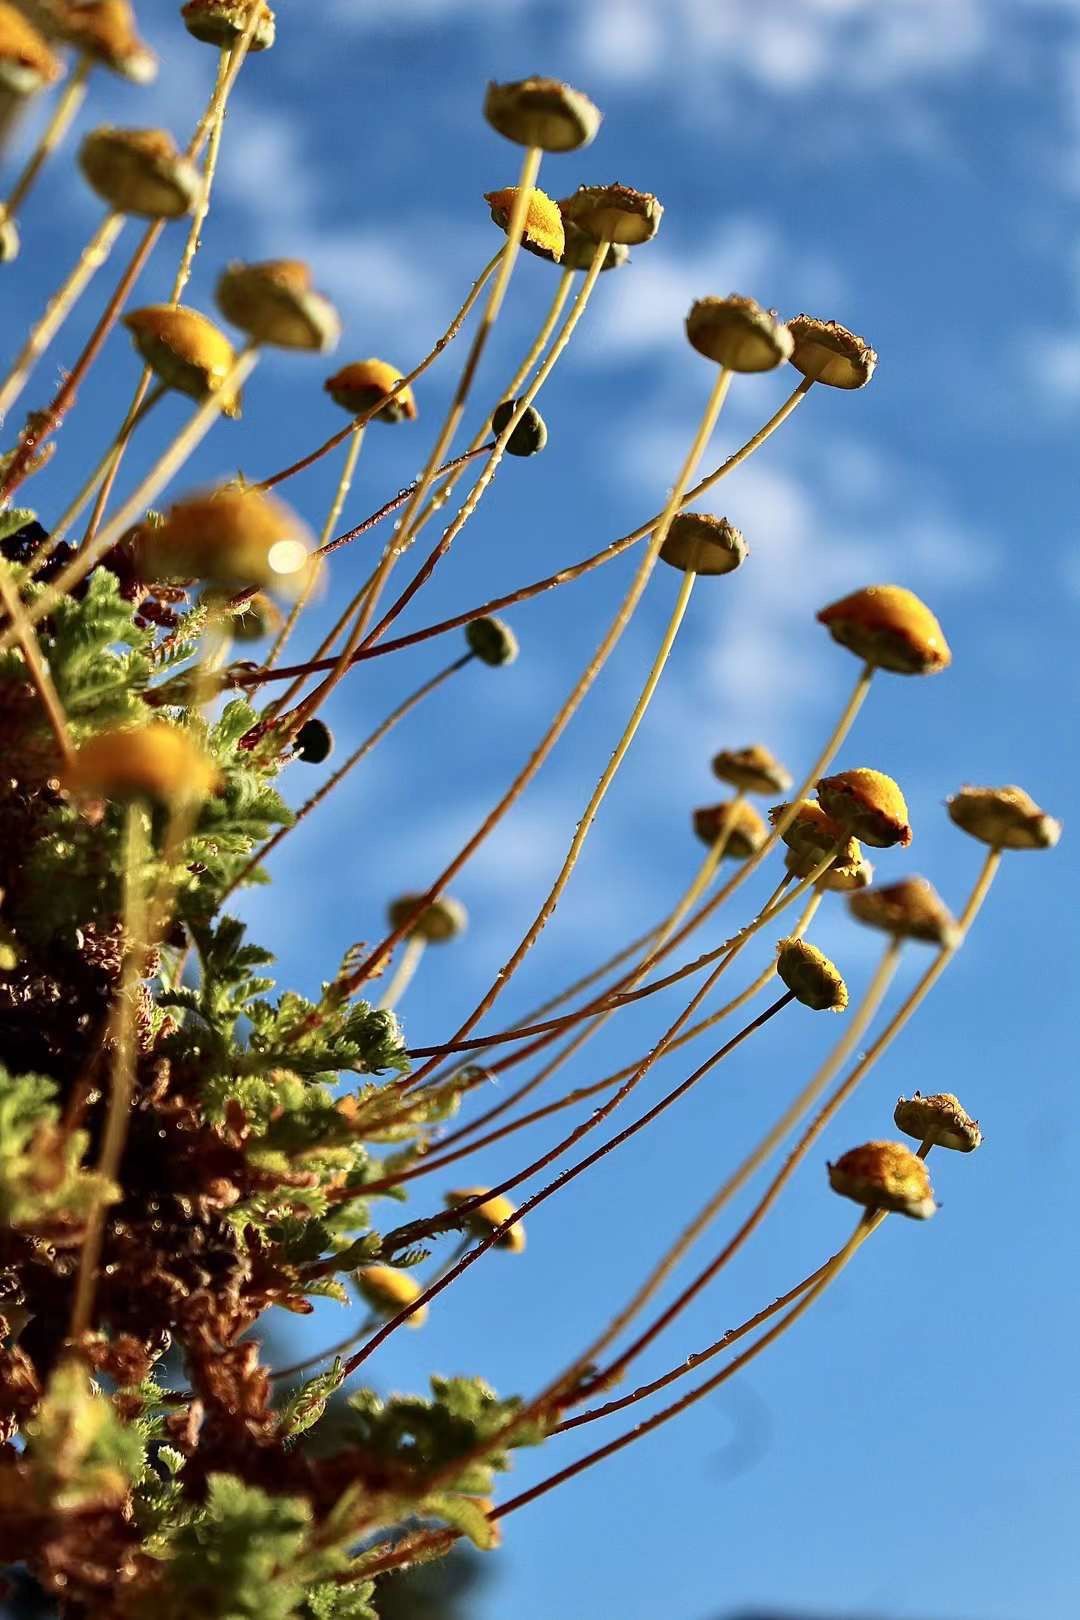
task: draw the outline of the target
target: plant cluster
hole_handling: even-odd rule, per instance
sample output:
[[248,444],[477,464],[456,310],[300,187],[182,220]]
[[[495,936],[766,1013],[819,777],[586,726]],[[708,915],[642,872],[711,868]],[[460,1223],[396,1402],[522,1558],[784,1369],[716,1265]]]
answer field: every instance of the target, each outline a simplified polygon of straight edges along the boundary
[[[850,701],[800,783],[764,745],[729,739],[712,764],[727,796],[692,816],[706,852],[693,882],[662,919],[514,1025],[476,1033],[551,916],[658,684],[699,576],[723,576],[747,562],[747,542],[726,517],[689,506],[738,469],[818,388],[863,389],[878,359],[867,342],[831,319],[780,317],[748,296],[701,296],[687,314],[686,339],[714,368],[702,415],[662,509],[595,554],[447,621],[387,635],[465,529],[504,457],[542,454],[548,433],[536,401],[600,281],[661,228],[661,202],[622,184],[582,184],[557,203],[536,186],[543,155],[581,152],[601,117],[583,93],[544,77],[488,87],[483,111],[494,132],[523,149],[519,182],[487,194],[499,245],[433,349],[405,372],[377,357],[339,365],[324,386],[348,419],[338,434],[271,476],[198,491],[173,488],[191,452],[222,416],[236,416],[265,345],[327,354],[341,339],[341,321],[304,264],[283,260],[225,266],[212,315],[182,302],[208,213],[229,94],[251,54],[273,47],[277,23],[265,0],[186,0],[177,23],[218,53],[206,107],[185,147],[164,130],[92,129],[77,158],[106,215],[0,380],[5,423],[134,215],[144,227],[96,326],[52,399],[31,409],[0,455],[0,890],[0,1559],[24,1566],[67,1617],[358,1620],[379,1614],[383,1575],[442,1555],[459,1537],[491,1549],[508,1514],[684,1411],[787,1331],[892,1211],[923,1220],[935,1212],[926,1155],[979,1147],[980,1128],[952,1094],[899,1099],[894,1138],[857,1145],[827,1168],[832,1189],[863,1207],[844,1246],[775,1303],[649,1383],[612,1399],[612,1387],[750,1237],[823,1130],[930,991],[964,941],[1005,851],[1051,848],[1061,829],[1019,788],[962,787],[948,802],[953,822],[987,848],[982,874],[956,919],[923,878],[876,886],[864,848],[906,847],[913,836],[901,788],[872,767],[831,768],[875,679],[940,673],[952,655],[931,609],[898,584],[859,586],[817,616],[859,667]],[[843,1017],[833,1052],[661,1257],[614,1319],[530,1397],[500,1398],[480,1377],[432,1377],[430,1393],[381,1399],[352,1376],[403,1326],[419,1327],[444,1290],[493,1249],[521,1257],[525,1217],[650,1123],[790,1006]],[[277,847],[433,691],[470,663],[504,667],[519,651],[501,610],[571,582],[636,546],[640,562],[602,642],[499,801],[442,873],[389,905],[386,937],[329,965],[317,1000],[275,987],[270,952],[251,941],[233,909],[244,886],[267,881]],[[681,573],[675,608],[626,727],[587,804],[546,901],[463,1025],[432,1048],[408,1048],[395,1009],[428,949],[450,949],[468,920],[449,886],[536,775],[626,628],[659,561]],[[83,99],[112,73],[149,83],[157,69],[126,0],[0,0],[0,91],[5,121],[33,94],[53,94],[52,117],[0,208],[5,278],[35,259],[18,221]],[[49,462],[91,367],[124,346],[124,327],[143,367],[123,421],[68,510],[42,522],[22,492]],[[451,404],[414,485],[347,530],[342,514],[369,423],[410,431],[419,413],[414,386],[472,319],[471,336]],[[464,644],[340,764],[322,714],[329,694],[373,658],[464,629]],[[520,249],[552,262],[553,296],[517,372],[487,403],[465,451],[455,444]],[[623,1007],[693,977],[698,986],[643,1056],[528,1110],[519,1107]],[[576,1124],[498,1185],[449,1186],[435,1209],[404,1219],[410,1185],[579,1102]],[[320,644],[291,666],[282,657],[337,550],[396,515],[376,565]],[[675,1399],[515,1497],[498,1492],[512,1453],[632,1406],[677,1383]],[[346,1304],[355,1331],[304,1364],[273,1369],[251,1331],[273,1305],[303,1315],[321,1295]],[[733,379],[791,366],[794,392],[751,439],[704,477],[697,476]],[[632,1121],[604,1130],[653,1066],[777,982],[775,1000]],[[806,934],[834,892],[885,939],[882,958],[860,998]],[[738,1191],[790,1137],[789,1154],[741,1225],[661,1312],[646,1308]],[[168,391],[191,399],[186,423],[133,491],[113,500],[127,446]],[[718,945],[688,957],[678,949],[770,859],[778,881],[767,903]],[[312,528],[278,497],[279,486],[342,446],[342,469],[331,508]],[[177,276],[169,302],[132,308],[140,275],[170,221],[181,221]],[[908,996],[865,1044],[907,942],[928,946],[927,966]],[[760,934],[772,939],[753,981],[719,1006],[716,982]],[[296,762],[319,772],[317,789],[295,815],[278,795],[279,772]],[[478,1113],[486,1081],[543,1052],[541,1066]],[[387,590],[443,507],[453,514],[392,601]]]

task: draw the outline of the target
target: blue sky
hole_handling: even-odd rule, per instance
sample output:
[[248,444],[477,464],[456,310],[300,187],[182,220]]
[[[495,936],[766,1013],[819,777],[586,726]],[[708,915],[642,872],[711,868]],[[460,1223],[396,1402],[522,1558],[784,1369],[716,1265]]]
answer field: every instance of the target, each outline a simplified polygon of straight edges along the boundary
[[[763,454],[724,486],[721,510],[744,530],[753,554],[736,576],[700,582],[667,675],[556,916],[498,1013],[522,1011],[664,911],[697,865],[689,810],[718,796],[707,765],[715,749],[759,739],[805,769],[856,675],[813,618],[818,607],[858,585],[891,579],[920,591],[939,614],[955,653],[953,669],[933,680],[880,679],[838,764],[884,768],[905,788],[916,837],[911,851],[881,854],[881,879],[921,871],[959,908],[981,855],[946,819],[941,801],[963,781],[1022,783],[1052,812],[1073,819],[1077,606],[1075,441],[1080,384],[1080,6],[1063,0],[461,0],[325,0],[308,7],[284,1],[277,49],[246,67],[227,127],[218,189],[190,300],[208,308],[214,272],[228,257],[304,256],[346,317],[340,360],[378,353],[406,368],[429,347],[498,241],[480,194],[514,180],[520,158],[479,117],[484,82],[539,71],[577,82],[606,112],[591,150],[545,161],[540,183],[554,194],[613,178],[657,193],[667,207],[659,237],[599,284],[581,331],[542,397],[551,439],[544,456],[507,464],[460,543],[403,624],[424,624],[595,551],[663,504],[712,379],[681,333],[693,297],[738,289],[790,315],[804,309],[863,331],[882,356],[871,387],[853,396],[819,388]],[[823,1161],[890,1126],[897,1093],[952,1089],[981,1121],[988,1140],[978,1156],[934,1155],[940,1213],[928,1227],[893,1220],[784,1343],[689,1416],[511,1519],[475,1617],[710,1620],[749,1606],[913,1620],[1066,1620],[1078,1607],[1075,1242],[1075,862],[1068,833],[1056,854],[1009,859],[975,933],[932,1001],[807,1161],[759,1238],[640,1364],[646,1376],[710,1341],[818,1264],[850,1230],[852,1211],[827,1192]],[[373,1373],[385,1390],[421,1388],[429,1371],[484,1371],[501,1391],[532,1391],[594,1332],[837,1036],[836,1021],[791,1009],[648,1132],[537,1213],[523,1259],[490,1255],[439,1301],[424,1332],[396,1335]],[[282,980],[312,987],[353,940],[378,938],[388,897],[426,884],[502,792],[608,623],[634,563],[629,557],[511,615],[524,652],[509,671],[470,668],[397,732],[313,821],[284,843],[274,886],[244,903],[257,936],[278,951]],[[427,960],[402,1009],[410,1038],[436,1040],[469,1011],[536,911],[649,664],[679,582],[662,568],[605,675],[532,790],[454,886],[472,916],[466,938]],[[216,430],[184,481],[269,472],[340,425],[315,359],[268,355],[249,390],[245,422]],[[81,122],[165,123],[183,135],[207,92],[214,58],[180,33],[171,6],[142,5],[143,26],[169,63],[155,91],[96,85]],[[98,206],[60,165],[25,215],[47,277],[5,272],[5,333],[31,316],[95,222]],[[86,388],[53,469],[26,490],[48,520],[93,463],[138,374],[121,334]],[[370,432],[349,509],[358,519],[417,472],[457,372],[455,353],[419,386],[420,425]],[[461,646],[454,636],[357,673],[334,697],[331,718],[343,750]],[[555,283],[550,265],[522,262],[482,373],[478,417],[529,342]],[[609,1025],[558,1084],[584,1084],[638,1054],[682,1004],[657,998]],[[768,415],[792,384],[781,374],[737,380],[705,464],[712,467]],[[879,945],[830,904],[811,933],[859,991]],[[496,1180],[555,1139],[554,1120],[455,1167],[452,1183]],[[518,1460],[514,1491],[608,1435],[602,1424]],[[312,1321],[280,1326],[280,1345],[299,1355],[344,1332],[340,1309],[327,1302]],[[42,398],[102,299],[105,277],[39,372]],[[327,462],[288,490],[317,527],[337,473]],[[363,543],[341,555],[320,613],[327,616],[370,563]],[[174,228],[143,284],[145,301],[166,292],[180,242]],[[672,1057],[643,1089],[650,1101],[711,1049]],[[144,457],[183,419],[178,400],[145,429]],[[736,927],[776,879],[768,873],[717,928]],[[297,764],[286,788],[299,801],[320,777]],[[417,1214],[437,1204],[442,1181],[418,1182]],[[912,952],[893,999],[924,961]]]

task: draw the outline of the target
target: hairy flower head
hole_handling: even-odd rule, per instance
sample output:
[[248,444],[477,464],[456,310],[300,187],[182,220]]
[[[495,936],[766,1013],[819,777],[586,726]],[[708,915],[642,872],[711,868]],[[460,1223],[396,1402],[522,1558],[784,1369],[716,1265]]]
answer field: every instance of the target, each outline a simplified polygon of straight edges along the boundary
[[257,20],[247,50],[254,52],[266,50],[274,44],[276,28],[275,14],[265,0],[187,0],[181,9],[181,16],[188,31],[194,38],[222,49],[234,46],[242,39],[250,24],[253,10],[257,11]]
[[848,1006],[848,992],[844,979],[831,960],[815,947],[800,938],[793,937],[780,940],[777,945],[777,974],[800,1003],[814,1010],[841,1012]]
[[727,518],[703,513],[684,511],[676,514],[672,519],[659,553],[661,560],[682,571],[714,576],[732,572],[740,567],[750,551],[742,533]]
[[[810,871],[830,850],[834,851],[834,862],[842,866],[856,865],[861,858],[861,851],[856,840],[827,814],[819,804],[811,800],[802,800],[799,804],[794,816],[782,836],[783,842],[798,855],[810,858]],[[774,826],[778,825],[790,807],[785,802],[771,808],[769,818]]]
[[936,1146],[963,1152],[972,1152],[980,1146],[983,1138],[978,1122],[965,1111],[955,1094],[943,1093],[924,1096],[917,1090],[911,1099],[899,1097],[894,1113],[894,1120],[898,1128],[921,1142],[927,1141]]
[[310,269],[298,260],[275,260],[256,263],[231,263],[219,278],[216,291],[217,305],[226,318],[258,342],[288,349],[325,352],[335,347],[340,335],[340,320],[331,302],[313,289]]
[[919,1219],[930,1218],[937,1209],[925,1163],[904,1144],[887,1141],[872,1141],[850,1150],[828,1168],[830,1184],[838,1193],[870,1208],[888,1210]]
[[686,318],[686,332],[691,345],[710,360],[735,372],[754,373],[773,369],[791,355],[792,341],[787,328],[774,312],[766,309],[751,298],[732,294],[725,298],[710,296],[695,300]]
[[[565,235],[562,216],[558,204],[539,188],[529,188],[529,192],[522,233],[522,242],[525,247],[541,250],[543,256],[560,262],[565,248]],[[484,194],[484,199],[489,205],[492,220],[504,231],[508,229],[519,190],[518,186],[509,186]]]
[[693,829],[697,836],[708,845],[714,845],[730,824],[730,828],[724,848],[725,858],[743,860],[756,854],[768,837],[768,829],[756,808],[748,803],[729,800],[693,810]]
[[403,374],[388,362],[374,358],[348,363],[326,380],[324,387],[335,403],[355,417],[378,407],[372,420],[391,424],[415,420],[418,413],[412,388],[406,384],[402,387]]
[[128,0],[83,0],[78,4],[56,8],[53,21],[60,37],[114,72],[139,84],[151,83],[157,75],[158,61],[155,54],[138,35],[133,10]]
[[488,123],[504,137],[521,145],[538,147],[549,152],[565,152],[586,146],[595,138],[603,115],[585,94],[558,80],[533,75],[521,81],[488,84],[482,111]]
[[928,879],[912,876],[889,885],[873,887],[851,895],[849,905],[852,914],[858,921],[901,938],[911,939],[943,947],[955,945],[959,939],[958,924]]
[[792,775],[763,744],[753,744],[739,749],[720,750],[712,759],[712,770],[717,777],[744,792],[766,794],[787,792],[792,786]]
[[38,31],[9,0],[0,0],[0,89],[20,98],[32,95],[63,77],[64,68],[61,62]]
[[893,585],[874,585],[859,590],[823,608],[816,618],[827,627],[834,640],[874,666],[895,673],[911,675],[933,674],[947,668],[951,662],[952,654],[939,623],[929,608],[909,589]]
[[953,822],[972,836],[994,847],[1013,850],[1047,849],[1056,846],[1061,834],[1062,823],[1044,812],[1024,789],[1012,785],[999,788],[966,786],[946,800],[948,813]]
[[794,367],[814,382],[849,390],[865,386],[872,377],[878,358],[876,353],[865,340],[835,321],[828,322],[802,314],[789,321],[788,326],[794,345],[790,358]]
[[202,180],[196,166],[180,152],[169,132],[159,129],[135,130],[103,126],[86,134],[79,151],[78,163],[86,179],[106,204],[115,211],[156,219],[173,219],[192,212],[201,191]]
[[857,768],[819,779],[816,786],[819,801],[830,818],[871,847],[882,848],[910,844],[912,836],[905,799],[896,781],[884,773],[868,768]]
[[[229,339],[210,319],[196,310],[177,305],[160,304],[142,307],[123,318],[141,356],[157,377],[169,387],[198,400],[203,400],[221,391],[236,362],[236,353]],[[240,416],[239,391],[231,390],[223,398],[222,413],[233,418]]]
[[657,234],[664,207],[653,194],[639,191],[617,183],[605,186],[583,186],[560,203],[563,216],[596,246],[601,242],[631,246],[644,244]]

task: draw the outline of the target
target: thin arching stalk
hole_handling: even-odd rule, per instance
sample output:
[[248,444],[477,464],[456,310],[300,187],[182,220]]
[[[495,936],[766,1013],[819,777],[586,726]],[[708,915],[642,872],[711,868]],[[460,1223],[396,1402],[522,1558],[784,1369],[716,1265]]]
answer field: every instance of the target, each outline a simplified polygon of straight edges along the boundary
[[57,544],[66,537],[95,491],[117,463],[120,453],[136,429],[145,419],[168,391],[167,384],[160,383],[146,395],[134,412],[126,417],[116,437],[106,450],[82,487],[53,526],[48,542],[42,546],[33,561],[32,573],[39,572]]
[[0,387],[0,421],[6,417],[23,392],[34,368],[56,336],[96,272],[104,265],[128,217],[115,211],[105,214],[82,250],[76,263],[49,300],[42,314],[33,326]]
[[37,636],[18,591],[15,586],[6,560],[0,557],[0,600],[11,623],[11,634],[21,649],[29,677],[36,691],[65,768],[69,765],[72,757],[72,746],[64,710],[39,644]]
[[80,55],[62,91],[59,95],[47,125],[5,201],[0,204],[0,217],[13,220],[33,188],[45,164],[62,142],[86,95],[86,82],[93,60],[85,53]]
[[389,732],[430,694],[458,671],[472,661],[475,655],[469,651],[431,677],[399,704],[368,737],[361,742],[298,811],[291,823],[278,829],[252,856],[232,881],[222,899],[228,898],[252,872],[268,858],[290,832],[310,815],[362,758],[366,757]]
[[417,933],[409,937],[395,971],[376,1004],[380,1010],[391,1010],[395,1008],[410,985],[418,969],[426,947],[426,940],[422,934]]

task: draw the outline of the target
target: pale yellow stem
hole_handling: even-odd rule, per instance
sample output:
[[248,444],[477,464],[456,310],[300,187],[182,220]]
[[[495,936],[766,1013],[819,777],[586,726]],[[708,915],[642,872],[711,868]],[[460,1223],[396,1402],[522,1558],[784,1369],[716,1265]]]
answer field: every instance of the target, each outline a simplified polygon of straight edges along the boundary
[[[174,305],[178,305],[192,273],[194,261],[201,244],[201,232],[208,214],[221,144],[228,96],[232,83],[229,71],[233,52],[232,47],[224,47],[219,54],[217,79],[211,104],[212,109],[206,158],[204,162],[201,191],[191,222],[169,301]],[[258,22],[257,14],[254,23]]]
[[31,329],[9,372],[0,386],[0,422],[5,418],[22,393],[36,364],[46,351],[98,269],[106,262],[113,246],[126,221],[126,215],[109,212],[102,218],[67,277],[50,299],[42,315]]
[[32,573],[38,573],[57,543],[68,534],[103,479],[107,477],[136,428],[168,391],[165,384],[161,383],[147,396],[135,411],[126,418],[114,440],[108,447],[80,490],[54,525],[47,545],[42,547],[33,560]]
[[424,953],[426,942],[423,936],[417,933],[409,936],[397,967],[386,988],[376,1004],[380,1010],[393,1010],[411,983]]
[[92,63],[89,56],[82,54],[73,69],[63,90],[59,96],[50,119],[35,148],[5,202],[0,205],[0,218],[13,219],[33,187],[44,165],[62,142],[86,95],[86,80]]
[[8,563],[0,557],[0,599],[12,625],[11,633],[17,640],[55,740],[65,769],[70,765],[72,754],[71,741],[63,708],[40,647],[37,636],[18,591],[13,583]]

